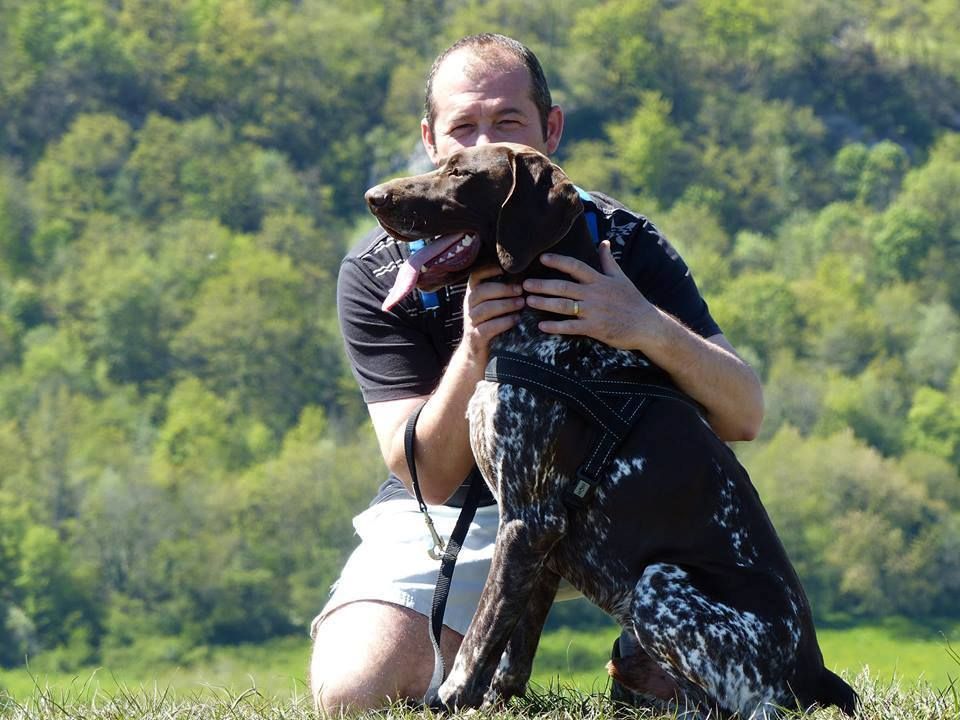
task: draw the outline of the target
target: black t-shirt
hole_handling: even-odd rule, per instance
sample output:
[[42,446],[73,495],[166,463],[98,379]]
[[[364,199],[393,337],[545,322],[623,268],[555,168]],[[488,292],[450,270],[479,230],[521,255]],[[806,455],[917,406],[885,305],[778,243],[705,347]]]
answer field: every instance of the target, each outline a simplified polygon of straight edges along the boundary
[[[397,242],[378,227],[353,248],[342,261],[338,281],[338,313],[346,351],[366,404],[426,395],[434,391],[462,335],[462,308],[466,281],[437,291],[437,309],[424,309],[419,293],[412,293],[386,313],[380,308],[394,282],[398,268],[409,255],[407,243]],[[600,238],[610,240],[614,258],[648,300],[705,338],[720,333],[685,263],[661,233],[644,216],[634,213],[605,195],[591,192]],[[391,477],[378,494],[374,502],[407,493],[398,479]]]

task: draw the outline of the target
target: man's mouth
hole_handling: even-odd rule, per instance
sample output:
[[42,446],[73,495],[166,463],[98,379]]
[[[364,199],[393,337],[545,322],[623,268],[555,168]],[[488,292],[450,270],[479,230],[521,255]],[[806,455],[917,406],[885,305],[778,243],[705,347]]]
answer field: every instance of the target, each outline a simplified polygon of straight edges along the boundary
[[382,306],[383,311],[388,311],[415,288],[422,275],[435,278],[443,275],[460,271],[468,267],[475,261],[481,245],[475,234],[464,232],[457,232],[437,237],[427,242],[425,246],[413,253],[398,270],[395,282]]

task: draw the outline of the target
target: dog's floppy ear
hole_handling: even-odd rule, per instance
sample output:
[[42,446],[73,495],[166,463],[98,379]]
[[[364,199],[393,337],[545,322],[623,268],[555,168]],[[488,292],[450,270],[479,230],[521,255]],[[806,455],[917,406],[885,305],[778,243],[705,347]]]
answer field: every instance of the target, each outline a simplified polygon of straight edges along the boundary
[[576,219],[584,210],[576,188],[561,169],[539,152],[511,151],[510,160],[513,172],[513,186],[501,208],[497,225],[496,250],[501,265],[507,273],[521,273],[539,254],[556,244],[570,229]]

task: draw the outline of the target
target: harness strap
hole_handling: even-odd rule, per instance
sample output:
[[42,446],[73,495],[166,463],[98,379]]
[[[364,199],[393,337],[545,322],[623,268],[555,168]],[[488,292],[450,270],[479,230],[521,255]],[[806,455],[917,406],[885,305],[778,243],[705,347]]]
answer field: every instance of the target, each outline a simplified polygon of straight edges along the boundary
[[423,701],[425,705],[432,705],[446,673],[439,642],[443,624],[443,619],[457,559],[477,510],[484,480],[475,466],[467,480],[469,486],[449,541],[445,545],[435,528],[422,495],[416,469],[414,450],[416,424],[426,402],[417,407],[408,418],[404,439],[405,455],[415,495],[434,543],[434,548],[428,551],[431,558],[441,561],[433,596],[429,628],[429,636],[434,652],[434,669]]
[[[653,383],[624,380],[585,379],[530,357],[502,350],[493,355],[485,370],[485,380],[519,386],[536,391],[545,391],[571,406],[601,431],[586,459],[577,470],[575,482],[565,490],[564,501],[567,506],[576,509],[585,507],[597,487],[601,474],[617,449],[637,422],[640,412],[652,398],[669,399],[683,402],[700,412],[700,407],[688,396],[668,386]],[[654,368],[643,368],[644,374],[657,373]]]

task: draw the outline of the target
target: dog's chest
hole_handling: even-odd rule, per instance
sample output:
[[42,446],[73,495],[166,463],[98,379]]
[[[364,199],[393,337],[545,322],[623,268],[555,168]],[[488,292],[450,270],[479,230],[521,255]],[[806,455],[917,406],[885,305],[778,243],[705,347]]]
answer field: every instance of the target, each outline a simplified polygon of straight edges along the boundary
[[[550,454],[570,410],[548,386],[537,392],[514,385],[482,381],[477,386],[468,408],[474,454],[494,492],[500,491],[506,482],[527,483],[533,493],[541,492],[541,485],[558,483],[556,464]],[[515,328],[494,339],[490,352],[507,351],[525,356],[573,375],[589,379],[601,377],[615,369],[648,365],[647,361],[638,354],[617,349],[581,336],[547,335],[537,328],[538,316],[527,312]]]
[[[563,490],[570,481],[587,449],[582,420],[572,423],[574,410],[549,388],[535,391],[518,385],[481,381],[477,386],[468,408],[473,450],[479,467],[501,503],[501,512],[546,516],[565,512],[562,503]],[[617,369],[647,365],[646,360],[636,353],[618,350],[587,338],[544,334],[536,328],[537,317],[530,314],[513,330],[496,339],[491,350],[516,353],[585,379],[598,379]],[[589,511],[597,522],[590,525],[599,533],[608,524],[602,512],[604,492],[602,488]],[[623,472],[635,471],[635,462],[618,460],[609,468],[613,485]],[[571,425],[580,430],[571,434]],[[619,466],[629,465],[629,471]]]

